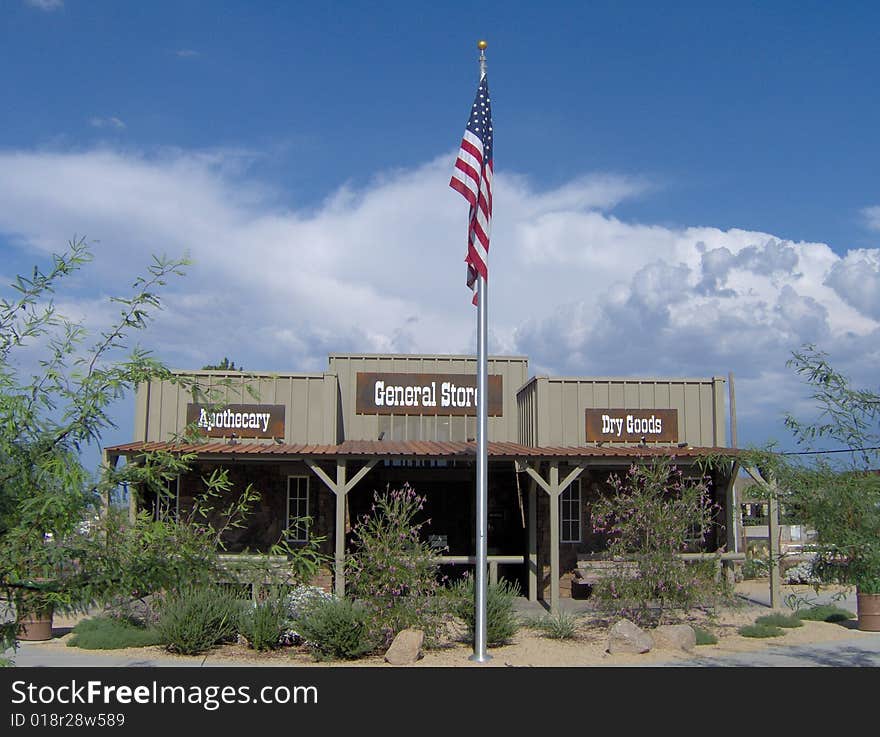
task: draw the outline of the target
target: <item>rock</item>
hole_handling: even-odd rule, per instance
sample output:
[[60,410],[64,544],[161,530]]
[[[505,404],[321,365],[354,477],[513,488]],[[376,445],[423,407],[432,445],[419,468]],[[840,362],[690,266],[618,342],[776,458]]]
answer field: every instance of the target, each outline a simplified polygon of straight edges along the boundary
[[654,641],[652,635],[645,631],[629,620],[621,619],[612,626],[609,634],[608,649],[609,654],[630,653],[648,653],[654,646]]
[[424,639],[424,635],[423,631],[416,629],[406,629],[399,632],[386,652],[384,660],[392,665],[406,665],[414,663],[423,656],[422,647]]
[[679,624],[675,625],[663,625],[659,626],[653,631],[653,635],[655,646],[660,649],[679,650],[691,652],[696,645],[696,634],[694,629],[690,625],[684,624]]

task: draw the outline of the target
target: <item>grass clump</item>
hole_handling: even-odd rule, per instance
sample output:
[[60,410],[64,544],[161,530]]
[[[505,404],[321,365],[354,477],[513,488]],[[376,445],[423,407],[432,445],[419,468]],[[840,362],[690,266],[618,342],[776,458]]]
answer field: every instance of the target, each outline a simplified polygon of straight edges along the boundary
[[105,616],[99,616],[80,621],[73,629],[73,633],[66,646],[92,650],[112,650],[161,644],[162,639],[156,629],[143,627],[129,620]]
[[801,620],[830,622],[833,623],[845,621],[852,619],[856,616],[847,610],[831,604],[825,604],[823,605],[811,606],[805,609],[799,609],[792,615]]
[[778,613],[774,613],[758,617],[755,621],[756,624],[783,628],[795,628],[804,626],[801,619],[793,615],[789,615]]
[[717,644],[718,640],[717,636],[702,627],[693,627],[696,637],[696,646]]
[[738,633],[743,637],[756,638],[767,638],[776,637],[784,635],[784,631],[781,627],[762,624],[744,625],[738,629]]
[[524,625],[537,630],[544,636],[553,639],[565,640],[570,639],[575,639],[577,635],[577,616],[561,610],[555,614],[547,614],[541,617],[533,618],[525,621]]

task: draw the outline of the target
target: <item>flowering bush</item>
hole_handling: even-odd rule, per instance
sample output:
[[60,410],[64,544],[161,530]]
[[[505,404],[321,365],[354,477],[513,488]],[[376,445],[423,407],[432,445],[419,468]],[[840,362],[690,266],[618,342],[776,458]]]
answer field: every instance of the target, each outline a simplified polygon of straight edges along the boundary
[[388,644],[400,630],[411,627],[423,629],[428,644],[440,640],[446,618],[436,596],[440,585],[435,557],[437,551],[421,538],[421,531],[431,520],[416,521],[424,507],[424,497],[419,496],[408,484],[400,489],[376,494],[369,514],[361,517],[353,528],[353,551],[347,562],[347,578],[351,594],[363,603],[369,613],[371,629],[376,636]]
[[683,479],[682,473],[667,460],[662,458],[651,465],[632,465],[624,479],[611,477],[612,491],[593,505],[593,524],[596,531],[609,535],[609,555],[629,562],[627,566],[612,568],[598,584],[593,595],[600,602],[617,613],[641,624],[656,624],[671,610],[691,608],[708,595],[722,594],[724,581],[716,582],[713,561],[686,562],[676,556],[703,540],[717,507],[711,501],[707,484],[703,479]]

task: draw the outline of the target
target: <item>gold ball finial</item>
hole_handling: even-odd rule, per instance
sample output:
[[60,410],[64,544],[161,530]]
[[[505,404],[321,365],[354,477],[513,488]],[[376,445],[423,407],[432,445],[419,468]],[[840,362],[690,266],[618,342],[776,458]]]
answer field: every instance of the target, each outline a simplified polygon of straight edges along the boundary
[[486,49],[488,45],[487,41],[483,40],[479,40],[477,44],[478,49],[482,50],[481,51]]

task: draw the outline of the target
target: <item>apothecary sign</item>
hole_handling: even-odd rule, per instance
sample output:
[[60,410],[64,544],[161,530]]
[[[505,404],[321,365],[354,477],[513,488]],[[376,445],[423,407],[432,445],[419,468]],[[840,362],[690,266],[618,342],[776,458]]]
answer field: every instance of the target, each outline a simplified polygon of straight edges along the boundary
[[234,436],[244,438],[285,438],[285,405],[234,404],[218,406],[188,403],[186,417],[187,425],[194,426],[198,433],[210,437],[229,437]]
[[586,409],[586,442],[640,442],[644,439],[647,442],[678,443],[678,411],[674,409]]
[[[476,415],[478,394],[475,375],[465,374],[431,374],[358,372],[356,387],[356,412],[360,414],[431,415]],[[487,412],[489,416],[501,416],[503,407],[502,375],[489,375],[488,380],[489,395]]]

